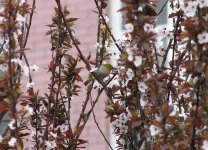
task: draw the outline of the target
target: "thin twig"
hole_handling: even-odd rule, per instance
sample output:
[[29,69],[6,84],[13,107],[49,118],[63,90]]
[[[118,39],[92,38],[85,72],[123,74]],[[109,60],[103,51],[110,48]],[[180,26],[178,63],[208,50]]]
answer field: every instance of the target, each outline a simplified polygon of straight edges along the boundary
[[113,40],[113,41],[120,52],[123,53],[123,51],[121,47],[120,47],[116,41],[116,40],[109,27],[102,13],[102,11],[99,6],[98,3],[98,1],[94,0],[95,3],[100,16],[101,16],[103,22],[110,35]]
[[[113,150],[112,146],[110,144],[105,136],[98,123],[96,119],[96,117],[94,111],[94,109],[92,112],[94,121],[98,129],[103,137],[105,141],[108,145],[111,150]],[[90,97],[91,102],[91,106],[92,106],[92,102],[93,103],[91,98]]]
[[163,11],[169,0],[167,0],[161,9],[158,13],[157,16],[159,16]]

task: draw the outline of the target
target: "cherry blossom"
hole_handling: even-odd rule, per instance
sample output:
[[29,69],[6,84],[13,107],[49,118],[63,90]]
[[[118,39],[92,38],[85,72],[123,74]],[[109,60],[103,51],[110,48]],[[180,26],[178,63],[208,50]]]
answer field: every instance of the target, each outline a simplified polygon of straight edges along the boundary
[[198,0],[199,4],[199,7],[202,8],[208,7],[208,1],[206,0]]
[[96,46],[94,47],[100,49],[102,46],[100,43],[97,43],[93,46]]
[[21,67],[23,72],[25,76],[29,76],[29,70],[27,66],[23,64],[22,59],[21,61],[18,57],[17,59],[12,59],[11,62],[13,62],[17,64]]
[[31,116],[32,114],[33,116],[34,112],[33,108],[29,105],[28,106],[27,104],[26,109]]
[[130,80],[135,76],[133,70],[130,68],[128,68],[126,74],[127,75],[129,80]]
[[29,90],[29,88],[34,88],[35,84],[34,82],[29,82],[31,83],[28,82],[26,86]]
[[55,141],[54,140],[52,141],[47,141],[45,142],[47,147],[47,150],[49,150],[56,147],[57,146]]
[[142,57],[140,56],[135,56],[134,64],[137,68],[138,67],[142,64]]
[[122,124],[121,120],[117,119],[111,123],[113,124],[111,125],[115,125],[114,126],[119,128],[120,126],[121,128]]
[[198,3],[197,1],[188,1],[188,6],[186,7],[182,7],[182,9],[183,9],[186,16],[189,17],[193,17],[194,16],[197,9]]
[[21,22],[25,22],[26,21],[25,16],[24,18],[21,14],[17,13],[16,20],[16,21]]
[[6,72],[4,71],[8,70],[8,64],[4,63],[5,64],[0,64],[0,69],[2,72]]
[[33,139],[36,135],[36,131],[31,131],[30,135]]
[[11,130],[14,130],[15,128],[15,119],[12,119],[8,125]]
[[131,33],[134,29],[134,28],[133,24],[129,23],[127,24],[125,24],[125,28],[127,33]]
[[143,12],[143,7],[141,6],[139,7],[138,8],[138,12]]
[[25,2],[26,4],[26,0],[20,0],[19,5],[22,6]]
[[208,33],[206,32],[202,32],[204,33],[198,34],[197,38],[198,36],[198,42],[201,44],[207,43],[208,41]]
[[8,141],[9,146],[13,146],[12,147],[16,145],[17,139],[13,137],[9,140],[9,143]]
[[39,67],[36,65],[32,65],[31,67],[30,65],[30,70],[35,72],[39,70]]
[[57,138],[57,133],[50,132],[51,135],[55,138]]
[[124,125],[123,124],[120,128],[119,126],[119,130],[121,134],[126,134],[128,131],[128,126]]
[[2,142],[3,138],[0,134],[0,142]]
[[169,28],[165,27],[161,27],[163,26],[155,28],[155,31],[160,39],[169,38],[169,39],[173,39],[173,31],[172,33],[170,26]]
[[109,20],[108,16],[103,17],[105,18],[106,23],[109,23],[110,19]]
[[173,104],[173,106],[172,104],[173,108],[172,112],[168,115],[171,116],[175,116],[179,110],[178,106],[176,105],[178,104]]
[[144,82],[138,82],[138,86],[139,92],[140,90],[143,94],[145,92],[147,88],[148,88]]
[[154,31],[154,26],[151,24],[145,23],[144,27],[144,31],[149,32]]
[[67,131],[68,129],[69,128],[65,125],[60,125],[62,126],[59,126],[61,132],[63,133]]
[[202,147],[200,147],[204,150],[207,150],[208,148],[208,140],[204,140],[203,143]]
[[151,136],[156,136],[157,135],[162,131],[161,128],[157,127],[159,126],[151,125],[149,129],[150,129],[150,132]]

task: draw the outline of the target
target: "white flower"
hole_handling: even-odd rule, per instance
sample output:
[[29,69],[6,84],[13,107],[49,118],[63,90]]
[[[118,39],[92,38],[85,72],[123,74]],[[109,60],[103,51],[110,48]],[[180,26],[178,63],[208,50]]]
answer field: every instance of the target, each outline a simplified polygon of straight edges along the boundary
[[29,90],[29,88],[33,88],[35,84],[34,82],[30,82],[29,84],[28,82],[26,86]]
[[129,61],[133,61],[133,53],[130,47],[128,47],[127,46],[126,51],[128,55],[128,59]]
[[142,57],[140,56],[135,56],[134,66],[135,65],[137,67],[139,67],[142,63]]
[[8,69],[8,64],[5,63],[0,65],[0,69],[3,73],[4,72]]
[[127,115],[126,116],[128,120],[132,117],[132,115],[128,107],[126,109]]
[[31,106],[27,105],[26,108],[29,114],[32,115],[34,114],[33,108]]
[[173,105],[173,109],[171,113],[170,112],[170,116],[175,116],[176,114],[179,110],[178,106],[175,104]]
[[36,65],[32,65],[31,67],[30,65],[30,70],[34,71],[35,72],[39,70],[39,67]]
[[94,46],[96,46],[94,47],[99,49],[103,46],[101,44],[97,42]]
[[183,117],[184,119],[184,121],[187,117],[187,113],[185,113],[185,110],[182,106],[181,108],[181,114],[180,112],[179,117]]
[[139,92],[140,90],[143,94],[147,88],[148,88],[144,82],[138,82],[138,86]]
[[124,125],[128,120],[127,115],[124,113],[123,113],[119,115],[119,119]]
[[17,59],[13,59],[10,61],[16,63],[20,65],[22,64],[22,59],[21,61],[18,57]]
[[185,9],[184,7],[184,11],[187,17],[193,17],[194,16],[197,9],[198,3],[197,1],[190,1],[189,0],[188,5]]
[[30,136],[33,138],[36,136],[36,132],[34,131],[32,131]]
[[15,128],[15,119],[12,119],[8,125],[10,129],[14,130]]
[[149,32],[154,30],[154,26],[151,24],[145,23],[144,27],[144,31]]
[[173,31],[172,33],[171,29],[167,29],[166,27],[161,27],[163,26],[155,28],[155,31],[160,39],[169,38],[169,39],[173,39],[174,38],[173,35]]
[[197,38],[198,36],[198,42],[201,44],[207,43],[208,41],[208,33],[206,32],[201,33],[203,34],[198,34]]
[[60,128],[60,130],[62,133],[67,131],[68,129],[69,128],[65,125],[62,125],[58,128]]
[[22,69],[25,76],[29,76],[29,68],[28,67],[24,65],[23,67],[22,65]]
[[138,8],[138,12],[143,12],[143,7],[141,6],[139,7]]
[[162,130],[158,127],[154,125],[151,125],[150,128],[150,132],[151,136],[154,136],[160,133],[161,131]]
[[21,6],[27,1],[23,0],[20,0],[19,5],[20,6]]
[[27,66],[23,64],[22,59],[21,61],[18,57],[17,59],[12,59],[11,62],[13,62],[17,64],[22,68],[23,72],[25,75],[26,76],[30,75],[29,74],[29,70]]
[[198,0],[199,4],[199,7],[202,8],[208,7],[208,1],[206,0]]
[[111,123],[113,124],[111,125],[115,125],[114,126],[119,128],[120,127],[122,126],[122,122],[118,119],[117,119]]
[[57,133],[50,132],[51,135],[55,138],[57,138]]
[[[1,24],[6,21],[6,18],[1,16],[0,17],[0,22]],[[5,9],[4,7],[0,7],[0,13],[3,13]]]
[[97,81],[95,81],[93,87],[93,88],[98,90],[102,89],[102,85]]
[[24,18],[21,14],[17,13],[16,17],[16,21],[19,22],[25,22],[26,21],[25,16]]
[[47,149],[51,149],[56,147],[56,142],[54,141],[46,141],[45,144],[46,142]]
[[126,24],[125,23],[125,28],[127,33],[131,33],[134,29],[134,26],[130,23]]
[[16,138],[12,137],[9,142],[8,141],[9,146],[15,146],[16,144],[16,140],[17,142]]
[[121,134],[126,134],[128,130],[128,126],[124,125],[123,124],[120,128],[119,126],[119,130]]
[[107,17],[109,16],[105,16],[104,18],[107,24],[109,21],[111,20]]
[[108,41],[105,41],[105,47],[108,47],[109,43]]
[[0,142],[2,142],[3,138],[0,134]]
[[134,76],[135,76],[133,70],[130,68],[128,68],[126,74],[128,77],[130,81]]
[[148,102],[144,100],[147,95],[144,93],[142,93],[141,96],[140,100],[140,104],[143,108]]
[[208,148],[208,140],[204,140],[203,143],[202,147],[200,147],[204,150],[207,150]]

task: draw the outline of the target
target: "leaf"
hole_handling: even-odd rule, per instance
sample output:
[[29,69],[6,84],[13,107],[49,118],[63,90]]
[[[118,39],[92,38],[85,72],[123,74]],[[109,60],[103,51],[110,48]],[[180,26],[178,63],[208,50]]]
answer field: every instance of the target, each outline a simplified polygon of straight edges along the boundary
[[73,141],[73,137],[74,138],[72,133],[68,130],[66,132],[66,136],[69,140]]
[[82,76],[76,75],[75,78],[77,81],[83,82],[83,79],[80,77]]
[[118,10],[116,11],[119,12],[128,11],[130,9],[128,7],[124,7]]
[[178,15],[176,14],[178,13],[171,13],[168,17],[168,18],[172,18]]
[[84,125],[83,125],[79,126],[79,127],[75,129],[74,134],[79,136],[82,132],[84,128]]
[[65,20],[68,22],[73,22],[79,19],[80,18],[70,18]]
[[78,139],[78,144],[76,145],[86,144],[84,143],[89,143],[89,141],[88,140]]

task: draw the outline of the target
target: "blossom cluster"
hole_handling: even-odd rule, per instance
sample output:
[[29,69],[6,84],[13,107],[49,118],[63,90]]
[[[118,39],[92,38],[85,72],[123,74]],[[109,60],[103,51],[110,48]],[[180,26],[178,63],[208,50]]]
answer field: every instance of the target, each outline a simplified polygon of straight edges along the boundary
[[127,121],[128,123],[129,119],[130,121],[132,116],[130,111],[129,110],[128,108],[126,112],[122,113],[119,115],[114,118],[116,118],[112,123],[114,130],[118,130],[118,133],[121,134],[126,134],[128,130],[129,126],[128,128]]

